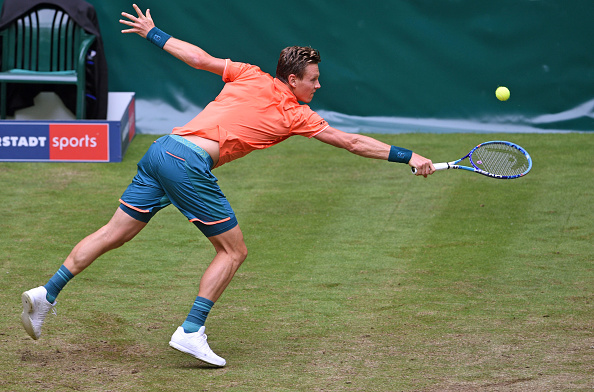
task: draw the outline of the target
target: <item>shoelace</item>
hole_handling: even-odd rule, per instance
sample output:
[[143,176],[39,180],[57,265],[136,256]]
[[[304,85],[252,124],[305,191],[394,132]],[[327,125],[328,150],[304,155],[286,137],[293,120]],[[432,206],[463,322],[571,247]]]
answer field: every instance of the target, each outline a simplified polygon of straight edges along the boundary
[[[44,321],[46,316],[47,316],[48,312],[43,313],[39,314],[38,315],[37,319],[41,322],[43,322]],[[51,313],[55,316],[57,316],[57,312],[56,305],[53,305],[51,308]]]
[[216,355],[210,348],[207,342],[207,335],[205,334],[202,335],[203,341],[203,346],[208,349],[208,353],[211,354]]

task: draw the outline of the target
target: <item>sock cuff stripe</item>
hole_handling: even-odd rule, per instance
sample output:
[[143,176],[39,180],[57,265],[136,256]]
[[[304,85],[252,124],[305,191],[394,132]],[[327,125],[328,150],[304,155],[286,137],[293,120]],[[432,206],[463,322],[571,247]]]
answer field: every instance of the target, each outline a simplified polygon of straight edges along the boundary
[[59,268],[58,273],[59,271],[60,275],[64,275],[65,279],[67,279],[67,281],[73,278],[75,276],[63,265]]
[[57,273],[58,277],[62,279],[65,283],[69,282],[70,278],[63,272],[59,270]]
[[202,303],[196,302],[194,303],[194,307],[198,308],[199,310],[206,311],[206,312],[210,311],[212,307]]
[[207,305],[210,307],[212,307],[214,304],[214,302],[208,299],[201,297],[197,296],[199,297],[196,297],[195,304],[200,303]]

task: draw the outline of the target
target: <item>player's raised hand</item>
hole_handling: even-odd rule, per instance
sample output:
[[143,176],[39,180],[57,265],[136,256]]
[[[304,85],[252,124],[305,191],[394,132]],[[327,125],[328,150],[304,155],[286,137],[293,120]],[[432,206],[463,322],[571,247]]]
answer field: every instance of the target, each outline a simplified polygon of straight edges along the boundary
[[155,26],[150,14],[150,9],[146,9],[146,15],[143,14],[139,7],[135,4],[132,5],[135,10],[138,16],[134,16],[125,12],[120,13],[122,16],[130,20],[120,19],[119,23],[129,26],[131,28],[120,31],[123,33],[135,33],[145,38],[150,30]]

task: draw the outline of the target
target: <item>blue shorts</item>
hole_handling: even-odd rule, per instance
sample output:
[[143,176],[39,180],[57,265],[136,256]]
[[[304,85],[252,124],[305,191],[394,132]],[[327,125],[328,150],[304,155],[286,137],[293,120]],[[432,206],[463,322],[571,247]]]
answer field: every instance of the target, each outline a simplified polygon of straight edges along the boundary
[[130,216],[146,223],[161,209],[171,204],[178,208],[189,221],[193,223],[208,237],[221,234],[233,228],[238,224],[232,208],[217,183],[217,178],[211,173],[212,159],[206,151],[182,137],[175,135],[168,135],[160,138],[153,143],[138,164],[138,172],[120,199],[120,208]]

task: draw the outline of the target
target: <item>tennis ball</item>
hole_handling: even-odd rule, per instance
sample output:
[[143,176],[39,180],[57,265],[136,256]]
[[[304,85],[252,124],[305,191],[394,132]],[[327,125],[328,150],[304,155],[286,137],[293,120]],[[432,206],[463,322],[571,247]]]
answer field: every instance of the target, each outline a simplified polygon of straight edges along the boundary
[[510,92],[508,88],[501,86],[497,88],[495,93],[497,98],[501,101],[506,101],[508,100],[510,96]]

